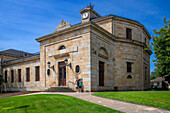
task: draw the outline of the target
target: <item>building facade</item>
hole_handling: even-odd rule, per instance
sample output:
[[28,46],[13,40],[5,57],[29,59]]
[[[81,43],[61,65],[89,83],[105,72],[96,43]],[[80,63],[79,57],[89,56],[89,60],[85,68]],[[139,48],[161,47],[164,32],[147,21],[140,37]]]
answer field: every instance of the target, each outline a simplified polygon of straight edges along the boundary
[[148,46],[151,38],[148,32],[144,26],[138,22],[133,20],[114,15],[102,16],[95,11],[94,10],[92,5],[88,6],[80,11],[81,15],[81,23],[72,26],[71,24],[65,21],[61,21],[57,27],[54,33],[36,39],[40,44],[40,54],[33,55],[31,56],[3,62],[2,65],[2,73],[5,79],[4,89],[10,91],[21,91],[25,90],[34,91],[44,91],[52,87],[58,87],[63,86],[68,87],[75,90],[75,83],[77,79],[82,78],[83,80],[83,91],[94,91],[117,90],[142,90],[150,88],[150,56],[152,52],[143,49]]

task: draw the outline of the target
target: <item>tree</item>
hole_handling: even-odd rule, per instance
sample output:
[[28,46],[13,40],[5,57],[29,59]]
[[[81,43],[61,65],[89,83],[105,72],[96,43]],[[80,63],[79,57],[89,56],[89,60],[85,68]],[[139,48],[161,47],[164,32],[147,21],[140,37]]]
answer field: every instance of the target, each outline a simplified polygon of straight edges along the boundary
[[157,30],[153,30],[154,34],[154,36],[152,36],[153,42],[150,47],[152,46],[153,47],[154,55],[156,59],[157,60],[153,60],[154,63],[155,61],[155,66],[158,67],[154,70],[156,71],[161,75],[159,76],[165,77],[169,77],[170,75],[170,20],[166,20],[165,16],[163,20],[164,22],[164,27],[163,27],[156,31]]
[[155,68],[154,71],[151,72],[150,78],[151,80],[155,79],[159,77],[161,77],[159,73]]

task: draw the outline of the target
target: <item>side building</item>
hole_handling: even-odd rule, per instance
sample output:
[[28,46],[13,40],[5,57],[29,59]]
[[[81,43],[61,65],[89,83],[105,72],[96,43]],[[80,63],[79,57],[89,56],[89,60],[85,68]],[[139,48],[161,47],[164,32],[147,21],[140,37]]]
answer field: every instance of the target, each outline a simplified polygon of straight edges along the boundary
[[[0,73],[3,75],[4,75],[4,82],[5,84],[3,85],[4,89],[4,91],[24,91],[39,90],[39,85],[37,89],[36,88],[36,84],[40,84],[39,83],[29,82],[32,81],[34,78],[30,75],[35,74],[32,72],[34,72],[32,68],[35,64],[35,68],[38,67],[39,67],[40,57],[39,58],[39,53],[34,53],[34,54],[26,52],[16,50],[12,49],[8,49],[0,52],[1,66],[0,65],[1,69]],[[28,72],[28,68],[32,70],[30,70]],[[39,77],[39,75],[35,75],[38,77]],[[39,69],[37,72],[38,73]],[[28,85],[31,84],[33,85]]]
[[65,21],[61,21],[57,27],[54,33],[35,39],[40,43],[40,55],[34,55],[26,58],[22,58],[12,61],[8,61],[3,63],[3,74],[6,79],[7,77],[6,90],[20,90],[43,91],[48,89],[52,87],[60,87],[64,86],[75,90],[75,83],[76,79],[81,78],[83,79],[83,87],[84,91],[94,91],[117,90],[142,90],[150,88],[150,56],[153,52],[144,50],[144,48],[148,46],[151,38],[148,32],[144,26],[138,22],[133,20],[118,16],[114,15],[102,16],[95,11],[94,10],[92,4],[80,11],[81,15],[81,23],[72,26],[71,24]]

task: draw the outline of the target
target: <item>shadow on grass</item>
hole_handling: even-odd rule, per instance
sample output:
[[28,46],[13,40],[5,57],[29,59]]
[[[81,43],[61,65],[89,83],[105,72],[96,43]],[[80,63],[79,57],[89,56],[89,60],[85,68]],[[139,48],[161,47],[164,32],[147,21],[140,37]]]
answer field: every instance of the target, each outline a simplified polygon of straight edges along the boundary
[[29,107],[29,105],[23,105],[25,106],[13,107],[6,107],[2,109],[4,110],[12,110],[25,108]]

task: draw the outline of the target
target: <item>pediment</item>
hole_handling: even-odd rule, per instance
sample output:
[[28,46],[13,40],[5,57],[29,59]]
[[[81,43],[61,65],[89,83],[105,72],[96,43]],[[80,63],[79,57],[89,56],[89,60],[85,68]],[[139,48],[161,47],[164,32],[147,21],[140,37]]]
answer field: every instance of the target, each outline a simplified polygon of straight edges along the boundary
[[54,32],[56,32],[67,28],[71,27],[71,24],[70,23],[63,20],[59,23],[61,24],[57,26]]

